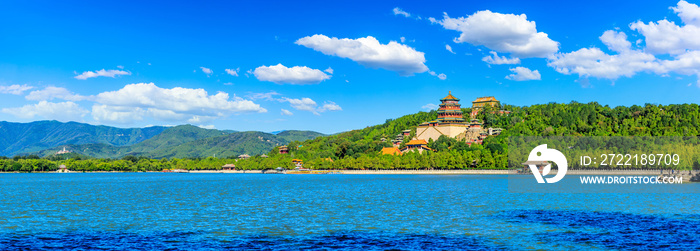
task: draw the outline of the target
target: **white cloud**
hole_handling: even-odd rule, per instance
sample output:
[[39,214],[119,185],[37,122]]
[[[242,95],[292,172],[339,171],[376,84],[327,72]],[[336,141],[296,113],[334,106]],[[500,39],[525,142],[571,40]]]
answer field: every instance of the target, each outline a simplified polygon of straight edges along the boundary
[[252,93],[247,96],[249,98],[253,100],[266,100],[268,101],[277,100],[273,97],[277,96],[281,95],[281,94],[274,91],[269,91],[271,92],[263,93]]
[[28,100],[40,101],[44,101],[56,99],[60,99],[72,101],[79,101],[87,99],[87,97],[76,94],[71,92],[65,88],[59,87],[50,86],[41,90],[33,91],[24,98]]
[[342,108],[334,102],[328,101],[324,103],[324,104],[320,109],[319,107],[319,112],[332,111],[342,111]]
[[404,37],[400,37],[400,40],[403,44],[406,40],[406,38]]
[[210,75],[214,72],[209,68],[203,67],[200,67],[203,73],[208,74],[206,75]]
[[402,15],[406,17],[410,17],[411,16],[410,13],[404,11],[398,7],[395,7],[393,10],[394,15]]
[[293,114],[293,113],[288,110],[284,109],[281,109],[281,115],[290,116],[294,115]]
[[482,60],[483,61],[489,64],[495,65],[510,64],[520,64],[520,61],[521,62],[519,58],[509,58],[505,56],[498,56],[497,52],[493,51],[491,51],[489,56],[483,57]]
[[103,69],[94,72],[92,71],[86,71],[74,77],[75,78],[81,80],[85,80],[89,78],[100,77],[100,76],[107,77],[115,78],[116,76],[123,75],[131,75],[131,73],[125,71],[119,70],[107,70]]
[[318,114],[316,111],[317,103],[311,99],[309,98],[293,99],[287,98],[283,98],[283,101],[289,102],[292,107],[298,110],[307,111],[313,112],[314,114]]
[[215,129],[217,128],[213,125],[198,125],[198,127],[205,129]]
[[325,70],[324,71],[330,74],[333,74],[334,70],[330,67]]
[[676,55],[684,53],[687,50],[700,50],[700,9],[697,5],[689,3],[685,1],[679,1],[677,7],[671,7],[679,16],[685,25],[681,26],[677,25],[673,22],[664,19],[657,22],[650,22],[646,24],[640,21],[630,24],[630,28],[637,31],[645,37],[646,47],[646,51],[655,54],[669,54]]
[[439,105],[434,104],[430,103],[428,104],[427,104],[421,107],[424,110],[428,111],[433,110],[437,110],[439,107]]
[[317,103],[313,100],[309,98],[293,99],[284,97],[279,101],[285,102],[289,102],[292,107],[298,110],[311,112],[316,115],[320,115],[321,112],[332,111],[340,111],[343,109],[338,105],[331,101],[326,101],[323,106],[319,107]]
[[25,84],[24,85],[20,85],[14,84],[15,85],[4,86],[0,86],[0,93],[4,94],[21,95],[26,91],[34,88],[33,86],[29,86]]
[[609,30],[603,33],[599,38],[610,50],[620,53],[626,52],[631,49],[631,43],[627,39],[626,33]]
[[541,79],[541,76],[537,69],[533,71],[528,68],[522,67],[515,67],[517,68],[513,68],[509,69],[514,73],[507,76],[506,75],[506,79],[517,81],[539,80]]
[[603,51],[597,48],[584,48],[568,53],[558,53],[551,57],[547,65],[552,67],[558,72],[565,74],[577,74],[581,77],[585,78],[590,77],[602,78],[614,80],[622,76],[631,77],[638,72],[645,71],[649,71],[659,73],[666,72],[657,61],[654,55],[649,54],[639,50],[633,50],[628,47],[632,44],[622,42],[620,39],[627,36],[622,33],[617,33],[613,31],[607,31],[600,38],[604,43],[608,45],[610,50],[619,52],[613,55],[604,53]]
[[455,54],[455,52],[453,51],[451,46],[447,44],[445,46],[447,51],[452,52],[450,53]]
[[238,73],[240,70],[240,68],[235,68],[237,69],[225,69],[226,73],[233,76],[239,76]]
[[170,89],[161,88],[152,83],[128,84],[120,90],[100,93],[94,98],[97,103],[93,107],[93,116],[95,120],[126,123],[141,120],[145,117],[151,117],[159,120],[172,121],[184,121],[195,124],[200,124],[216,118],[238,113],[257,112],[264,112],[268,111],[253,102],[235,96],[231,99],[227,93],[219,92],[214,95],[209,95],[204,89],[193,89],[177,87]]
[[[604,78],[613,80],[623,76],[631,77],[640,72],[648,72],[661,75],[672,73],[699,76],[698,84],[700,85],[700,7],[680,0],[676,7],[670,7],[681,19],[685,25],[681,26],[665,19],[655,22],[644,23],[639,21],[630,24],[630,28],[644,36],[645,48],[633,49],[625,33],[611,30],[606,31],[599,38],[614,54],[608,54],[597,48],[584,48],[568,53],[558,53],[550,58],[548,65],[563,74],[576,74],[584,78],[589,77]],[[659,59],[655,55],[669,55],[672,59]],[[639,40],[636,45],[640,45]]]
[[37,117],[45,119],[49,119],[63,121],[78,121],[89,112],[75,103],[71,102],[65,102],[55,103],[44,101],[42,101],[36,104],[31,104],[20,107],[12,108],[3,108],[1,112],[10,114],[23,119],[31,119]]
[[445,12],[443,20],[430,19],[434,22],[441,24],[445,29],[458,31],[462,34],[453,40],[458,43],[469,43],[477,46],[482,45],[494,51],[505,53],[510,53],[517,57],[525,58],[532,57],[546,57],[558,51],[559,43],[550,39],[546,33],[538,32],[534,21],[528,21],[525,14],[518,15],[495,13],[488,10],[479,11],[467,17],[451,18]]
[[124,69],[124,66],[120,65],[118,65],[117,68],[122,69]]
[[375,38],[371,36],[356,39],[340,38],[330,38],[324,35],[317,34],[299,39],[294,43],[310,48],[328,55],[336,56],[353,60],[364,66],[372,68],[381,68],[398,72],[400,75],[407,76],[428,71],[425,61],[424,53],[416,50],[406,45],[391,40],[388,44],[382,44]]
[[443,73],[438,74],[433,71],[429,71],[429,74],[437,77],[441,80],[446,80],[447,76]]
[[313,69],[305,66],[296,66],[289,68],[281,64],[271,66],[261,66],[257,68],[253,72],[257,79],[261,81],[267,81],[279,84],[283,84],[285,83],[301,85],[310,84],[317,84],[323,81],[331,78],[332,77],[317,69]]

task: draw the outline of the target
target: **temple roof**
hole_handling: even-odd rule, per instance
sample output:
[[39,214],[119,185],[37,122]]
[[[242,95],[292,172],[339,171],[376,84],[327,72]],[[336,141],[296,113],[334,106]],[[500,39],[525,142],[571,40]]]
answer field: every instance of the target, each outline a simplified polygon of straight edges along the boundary
[[459,99],[455,97],[452,94],[451,96],[451,91],[449,91],[448,96],[444,97],[446,98],[441,99],[441,101],[452,100],[459,101]]
[[486,102],[493,101],[498,102],[498,100],[493,96],[489,96],[485,97],[480,97],[478,98],[474,101],[472,102]]
[[427,142],[426,141],[421,139],[421,140],[414,139],[410,141],[405,145],[427,145]]
[[401,151],[396,147],[386,147],[382,149],[381,152],[383,154],[393,155],[394,154],[401,155]]

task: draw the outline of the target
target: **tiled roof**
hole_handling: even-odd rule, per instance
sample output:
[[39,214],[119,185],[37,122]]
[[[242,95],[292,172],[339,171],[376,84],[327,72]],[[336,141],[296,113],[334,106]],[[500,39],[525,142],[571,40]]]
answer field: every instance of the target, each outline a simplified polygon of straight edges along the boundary
[[393,154],[401,155],[401,151],[396,147],[386,147],[381,150],[382,155],[383,154],[384,154],[395,155]]
[[447,96],[444,98],[440,100],[460,100],[458,99],[452,95],[451,96],[451,91],[449,91],[448,96]]
[[486,97],[480,97],[478,98],[474,101],[472,102],[482,102],[495,101],[499,101],[494,98],[496,97],[490,96]]
[[422,140],[414,140],[416,139],[412,140],[405,145],[427,145],[427,142],[426,141],[421,139]]

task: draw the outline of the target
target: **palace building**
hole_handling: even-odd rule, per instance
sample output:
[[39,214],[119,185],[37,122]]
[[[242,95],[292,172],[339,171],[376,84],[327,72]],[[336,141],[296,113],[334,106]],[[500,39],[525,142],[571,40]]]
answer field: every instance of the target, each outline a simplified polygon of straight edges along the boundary
[[429,141],[429,139],[437,140],[440,136],[444,135],[448,137],[453,138],[467,131],[468,125],[463,118],[461,107],[459,103],[459,99],[453,96],[450,90],[449,95],[442,99],[441,98],[441,103],[437,112],[438,116],[437,120],[422,123],[417,128],[415,137],[419,140]]

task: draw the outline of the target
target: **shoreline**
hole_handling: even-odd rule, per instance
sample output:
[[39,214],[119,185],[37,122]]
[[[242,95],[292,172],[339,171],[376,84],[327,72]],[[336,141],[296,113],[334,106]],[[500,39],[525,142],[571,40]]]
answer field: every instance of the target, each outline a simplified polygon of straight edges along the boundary
[[[431,175],[501,175],[516,174],[514,171],[505,169],[468,169],[466,170],[312,170],[315,171],[334,171],[342,174],[357,175],[370,175],[375,174],[384,175],[388,174]],[[566,175],[650,175],[657,176],[662,174],[669,175],[671,170],[568,170]],[[202,174],[211,173],[240,174],[263,174],[263,170],[234,170],[230,171],[216,170],[190,170],[186,173],[198,173]],[[98,171],[86,172],[74,171],[69,173],[135,173],[137,172],[107,171]],[[0,174],[15,173],[60,173],[52,171],[50,172],[0,172]],[[145,173],[164,173],[159,171],[149,171]],[[550,174],[556,174],[557,170],[552,170]],[[687,173],[687,170],[680,171],[676,170],[676,173],[682,172]],[[522,173],[528,175],[530,173]]]

